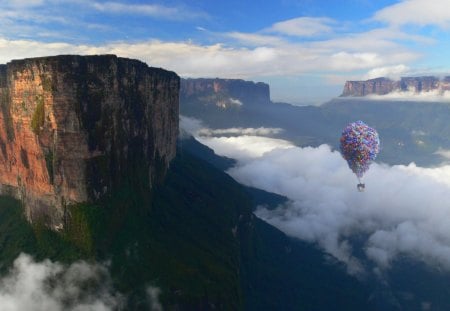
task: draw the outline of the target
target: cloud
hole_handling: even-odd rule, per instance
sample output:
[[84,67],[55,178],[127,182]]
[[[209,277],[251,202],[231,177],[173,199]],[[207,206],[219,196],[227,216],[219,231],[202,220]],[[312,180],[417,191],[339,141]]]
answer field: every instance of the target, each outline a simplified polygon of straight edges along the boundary
[[442,157],[443,159],[450,160],[450,150],[441,148],[440,148],[433,154],[436,154]]
[[450,91],[446,91],[442,92],[443,91],[437,89],[431,91],[418,93],[418,92],[412,90],[410,91],[394,91],[390,93],[383,95],[374,95],[376,94],[364,96],[364,99],[373,100],[377,100],[400,101],[409,101],[432,102],[444,102],[448,103],[450,100]]
[[163,309],[161,304],[159,300],[159,296],[161,292],[161,290],[159,288],[151,286],[148,286],[146,290],[147,295],[147,299],[149,310],[154,311],[162,311]]
[[92,310],[100,311],[115,310],[122,306],[123,297],[112,290],[110,278],[106,267],[99,265],[94,265],[83,262],[77,262],[67,267],[47,260],[36,262],[28,255],[22,253],[14,262],[13,267],[9,273],[0,280],[0,301],[1,309],[6,311],[33,310],[52,311],[73,310],[71,311]]
[[[211,147],[219,154],[238,159],[238,164],[227,172],[235,179],[244,184],[287,196],[291,201],[271,211],[261,206],[255,214],[289,235],[311,242],[317,243],[326,251],[348,265],[349,273],[359,273],[364,270],[365,262],[355,256],[356,252],[361,253],[361,244],[365,258],[386,270],[398,257],[405,256],[427,263],[431,266],[450,270],[450,221],[447,216],[450,212],[450,203],[447,198],[450,190],[450,165],[432,168],[417,167],[415,164],[390,166],[373,162],[370,171],[365,175],[366,191],[361,193],[356,190],[357,180],[339,153],[327,146],[299,148],[282,141],[266,140],[265,152],[251,152],[253,147],[252,142],[257,143],[259,138],[244,136],[231,139],[205,138],[201,141]],[[358,246],[353,242],[358,239]]]
[[181,115],[179,117],[179,124],[180,134],[184,135],[188,135],[186,137],[197,136],[199,131],[203,129],[203,130],[207,130],[209,129],[205,128],[201,120],[194,118]]
[[385,63],[380,54],[374,53],[350,53],[342,51],[331,55],[330,67],[335,70],[341,71],[350,70],[348,71],[354,70],[373,67]]
[[234,32],[224,33],[224,36],[234,39],[246,45],[253,46],[276,46],[287,43],[282,37],[264,34],[252,33]]
[[92,2],[91,5],[94,9],[105,13],[120,14],[125,14],[142,15],[151,17],[159,19],[178,20],[206,19],[208,16],[206,13],[193,11],[185,7],[173,7],[165,6],[157,4],[134,4],[115,2]]
[[279,139],[258,136],[245,135],[237,137],[196,137],[200,142],[206,144],[218,154],[233,158],[238,158],[242,159],[247,158],[251,158],[259,156],[274,149],[284,149],[289,148],[293,145],[287,141]]
[[279,33],[284,35],[305,37],[309,37],[316,36],[324,34],[331,33],[333,30],[332,26],[337,22],[329,18],[303,17],[299,17],[292,19],[278,22],[274,24],[269,28],[264,31]]
[[6,6],[15,8],[34,7],[44,5],[45,1],[46,0],[29,0],[25,1],[21,0],[9,0],[4,3]]
[[197,131],[197,135],[202,136],[218,136],[222,135],[229,136],[229,135],[234,136],[250,135],[251,136],[266,136],[277,135],[284,131],[280,128],[268,128],[264,127],[254,128],[245,128],[239,127],[237,128],[215,129],[209,129],[203,128]]
[[[207,145],[218,153],[225,156],[235,158],[251,158],[260,156],[267,152],[277,148],[281,149],[293,147],[291,143],[285,140],[272,138],[265,136],[270,136],[277,135],[283,131],[281,128],[267,128],[263,127],[255,128],[236,128],[214,129],[205,128],[202,122],[197,119],[180,115],[180,131],[183,137],[187,133],[194,137],[202,143]],[[242,143],[246,146],[239,147]],[[220,137],[220,135],[226,135],[226,137]]]
[[386,77],[394,80],[398,80],[403,76],[407,75],[408,72],[410,72],[410,68],[407,66],[403,64],[399,64],[399,65],[383,67],[377,67],[372,69],[365,75],[363,79],[365,80],[377,78],[382,77]]
[[400,25],[413,24],[421,26],[436,25],[447,29],[450,25],[450,12],[448,9],[449,2],[446,0],[436,0],[432,1],[422,0],[404,0],[382,9],[375,13],[374,19],[380,21],[385,22],[391,25]]
[[363,53],[357,52],[335,52],[334,48],[326,49],[317,46],[289,45],[285,46],[248,48],[244,47],[232,47],[221,44],[201,45],[190,42],[165,42],[157,40],[152,40],[132,43],[124,42],[114,42],[101,45],[78,45],[61,42],[57,43],[46,43],[33,40],[10,40],[0,37],[0,63],[4,63],[12,59],[63,54],[102,54],[111,53],[120,56],[140,59],[152,66],[159,67],[175,71],[182,76],[189,77],[215,77],[219,71],[222,78],[240,78],[287,75],[295,75],[309,72],[334,71],[342,71],[349,72],[353,70],[366,69],[397,63],[398,60],[410,60],[415,56],[401,53],[392,50],[388,57],[380,52]]
[[[206,21],[210,18],[207,13],[185,5],[171,6],[160,4],[133,4],[120,1],[57,0],[41,0],[19,1],[0,1],[0,36],[17,39],[22,38],[33,40],[40,38],[46,42],[60,40],[66,43],[73,42],[104,42],[106,37],[110,40],[143,38],[147,39],[148,29],[152,29],[150,33],[158,32],[152,24],[159,23],[163,20],[169,22],[179,22]],[[130,17],[134,18],[135,22],[129,23]],[[125,22],[117,22],[118,18]]]

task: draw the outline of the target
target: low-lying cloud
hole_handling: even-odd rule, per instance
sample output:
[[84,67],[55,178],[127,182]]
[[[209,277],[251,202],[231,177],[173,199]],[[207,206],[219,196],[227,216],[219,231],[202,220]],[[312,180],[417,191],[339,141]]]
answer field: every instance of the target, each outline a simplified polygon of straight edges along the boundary
[[268,127],[249,128],[237,127],[221,129],[214,129],[206,128],[202,122],[198,119],[181,115],[180,116],[180,128],[184,130],[191,135],[196,136],[240,136],[244,135],[257,136],[275,136],[282,133],[284,130],[281,128],[266,128]]
[[205,128],[202,122],[197,119],[185,116],[180,116],[180,136],[183,138],[187,136],[194,136],[197,140],[215,150],[216,153],[229,157],[238,159],[258,157],[269,151],[277,148],[282,149],[292,147],[291,143],[285,140],[269,137],[266,136],[276,136],[284,130],[280,128],[268,128],[264,127],[252,128],[246,128],[238,127],[234,128],[216,129]]
[[[266,151],[254,152],[252,143],[258,143],[261,137],[249,136],[227,138],[204,137],[200,140],[220,154],[235,158],[239,163],[227,172],[238,181],[244,184],[287,196],[291,201],[273,210],[260,206],[255,214],[289,235],[318,244],[326,251],[348,265],[349,272],[356,273],[363,271],[364,267],[360,257],[355,256],[356,247],[362,247],[366,257],[381,268],[387,268],[400,256],[408,256],[436,267],[450,270],[450,204],[448,197],[450,191],[450,165],[433,168],[422,168],[414,164],[390,166],[374,162],[365,177],[366,191],[361,193],[356,190],[357,180],[339,153],[326,146],[299,148],[285,141],[279,141],[272,138],[264,141],[268,144]],[[358,239],[358,246],[353,242]]]
[[287,141],[279,139],[257,136],[243,135],[245,136],[233,137],[196,137],[200,142],[207,145],[217,153],[229,157],[237,159],[244,159],[258,157],[274,149],[284,149],[289,148],[293,145]]
[[442,92],[441,90],[434,90],[426,92],[417,92],[413,90],[408,91],[396,91],[383,95],[368,95],[364,97],[364,99],[375,100],[403,101],[410,101],[431,102],[450,102],[450,91],[446,91]]
[[[30,256],[22,253],[14,262],[13,266],[7,275],[0,279],[0,310],[5,311],[20,311],[24,310],[47,311],[97,311],[120,310],[125,308],[125,297],[113,288],[110,275],[107,266],[99,264],[92,264],[82,261],[77,262],[67,266],[48,260],[37,262]],[[158,311],[163,310],[159,300],[160,289],[148,285],[146,299],[148,310]]]
[[206,129],[204,128],[199,130],[198,133],[199,136],[214,136],[225,135],[235,136],[246,135],[261,136],[278,135],[284,131],[280,128],[268,128],[264,127],[252,128],[248,128],[236,127],[238,128],[216,129]]
[[88,310],[114,310],[120,307],[123,301],[123,296],[113,291],[107,268],[102,265],[92,265],[85,262],[78,262],[67,267],[47,260],[40,262],[36,262],[29,255],[21,254],[15,261],[10,273],[0,280],[0,305],[2,310],[11,311],[25,310],[50,311],[71,310],[75,311]]

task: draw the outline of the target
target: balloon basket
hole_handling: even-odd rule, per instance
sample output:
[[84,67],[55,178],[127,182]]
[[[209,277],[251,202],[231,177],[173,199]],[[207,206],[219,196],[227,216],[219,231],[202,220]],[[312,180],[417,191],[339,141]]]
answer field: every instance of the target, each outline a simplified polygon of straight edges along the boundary
[[363,183],[358,183],[357,186],[357,190],[360,192],[364,192],[365,188],[365,184]]

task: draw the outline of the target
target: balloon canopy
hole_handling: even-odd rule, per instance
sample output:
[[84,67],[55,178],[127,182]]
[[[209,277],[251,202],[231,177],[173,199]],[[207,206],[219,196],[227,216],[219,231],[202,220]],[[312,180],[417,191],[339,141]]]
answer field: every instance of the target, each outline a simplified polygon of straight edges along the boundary
[[367,125],[362,121],[357,121],[347,125],[343,131],[340,140],[340,150],[342,155],[347,162],[351,170],[355,173],[358,178],[361,178],[368,169],[372,161],[375,160],[380,148],[380,140],[377,131]]

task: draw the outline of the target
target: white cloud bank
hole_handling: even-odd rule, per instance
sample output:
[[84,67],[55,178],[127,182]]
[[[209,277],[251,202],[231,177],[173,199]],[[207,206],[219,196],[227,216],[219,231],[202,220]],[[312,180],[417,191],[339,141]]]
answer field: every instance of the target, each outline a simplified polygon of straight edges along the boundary
[[431,1],[427,0],[404,0],[387,7],[375,13],[374,19],[388,23],[392,25],[398,25],[413,24],[422,26],[431,25],[437,25],[443,28],[448,28],[450,25],[450,11],[448,10],[449,4],[449,0],[435,0]]
[[137,58],[153,66],[172,70],[183,76],[196,77],[202,77],[217,76],[218,72],[222,78],[245,78],[259,76],[295,75],[310,72],[317,72],[325,70],[349,72],[353,70],[369,69],[375,66],[381,66],[414,59],[418,56],[414,53],[394,51],[387,57],[382,56],[381,51],[365,52],[342,51],[336,52],[333,48],[325,49],[313,46],[305,46],[298,44],[289,44],[271,47],[267,46],[259,46],[251,48],[243,47],[233,47],[220,43],[209,45],[202,45],[189,42],[165,42],[157,40],[150,40],[133,43],[121,42],[114,42],[101,45],[76,45],[68,43],[47,43],[31,40],[11,40],[0,37],[0,63],[5,63],[13,59],[63,54],[116,54],[123,57]]
[[447,197],[450,192],[450,166],[431,168],[421,168],[413,164],[392,166],[374,163],[365,177],[366,191],[361,193],[356,190],[356,179],[339,153],[331,150],[329,146],[300,148],[290,145],[286,141],[264,140],[268,144],[264,151],[253,152],[253,143],[258,144],[261,138],[246,136],[229,138],[203,138],[202,142],[211,147],[219,154],[233,157],[239,160],[237,166],[229,170],[229,174],[241,183],[286,196],[290,199],[289,203],[271,211],[261,206],[256,212],[257,215],[289,235],[318,244],[326,251],[347,264],[350,272],[357,273],[364,269],[360,262],[354,255],[352,242],[356,238],[363,243],[363,250],[366,256],[381,268],[387,268],[399,256],[407,256],[427,263],[434,267],[450,270],[450,202]]
[[[5,311],[20,311],[24,310],[43,311],[98,311],[121,310],[124,306],[125,297],[113,289],[109,272],[106,266],[98,264],[89,264],[83,261],[74,263],[69,266],[65,266],[47,259],[41,262],[36,262],[30,255],[22,254],[14,261],[13,266],[7,275],[0,279],[0,310]],[[150,286],[146,289],[148,310],[161,311],[162,307],[159,301],[160,289]]]
[[32,310],[41,311],[59,311],[66,310],[79,311],[83,310],[102,311],[118,309],[122,302],[122,296],[112,291],[109,277],[106,267],[99,265],[90,265],[84,262],[75,263],[68,267],[46,260],[39,263],[34,261],[29,255],[21,254],[15,261],[12,269],[7,276],[0,280],[0,305],[2,310],[7,311]]
[[373,94],[364,96],[363,99],[376,100],[401,101],[408,101],[431,102],[446,102],[450,103],[450,91],[445,91],[443,92],[439,90],[434,90],[426,92],[404,91],[396,91],[383,95],[377,95]]

